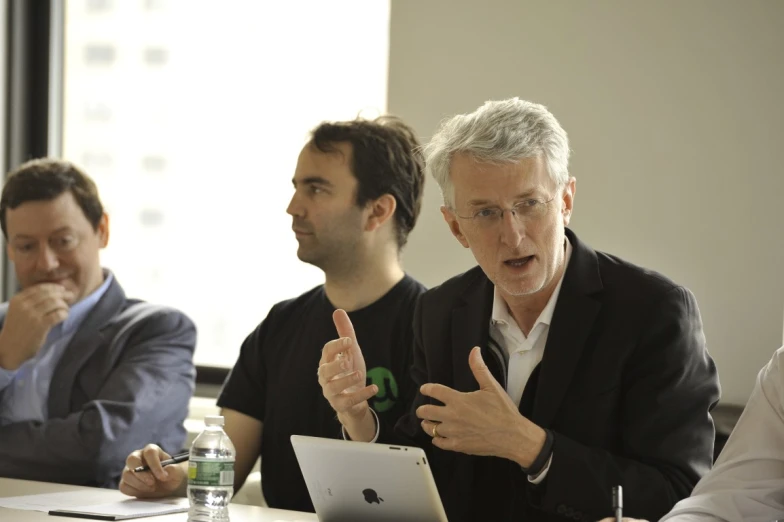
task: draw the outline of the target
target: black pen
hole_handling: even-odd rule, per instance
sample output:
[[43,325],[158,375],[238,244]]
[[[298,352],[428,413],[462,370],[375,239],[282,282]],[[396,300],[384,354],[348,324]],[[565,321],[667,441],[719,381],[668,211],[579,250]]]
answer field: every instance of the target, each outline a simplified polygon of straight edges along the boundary
[[[174,456],[172,458],[161,461],[161,466],[166,466],[172,464],[183,462],[189,460],[189,452],[185,452]],[[148,471],[150,470],[149,466],[145,465],[133,469],[132,472],[136,473]]]
[[613,507],[615,514],[615,522],[622,522],[622,515],[623,501],[622,488],[620,485],[612,488],[612,497]]

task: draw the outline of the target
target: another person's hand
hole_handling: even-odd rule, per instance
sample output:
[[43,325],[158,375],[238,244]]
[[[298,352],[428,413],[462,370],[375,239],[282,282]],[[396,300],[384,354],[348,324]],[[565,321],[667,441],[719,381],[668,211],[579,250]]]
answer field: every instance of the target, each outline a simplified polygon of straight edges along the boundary
[[[366,365],[351,322],[345,311],[337,309],[332,316],[340,338],[329,342],[324,346],[318,369],[318,380],[324,396],[338,415],[338,419],[346,428],[353,440],[371,440],[375,431],[375,424],[369,413],[368,401],[379,391],[375,385],[366,386]],[[369,430],[372,423],[373,429]]]
[[433,444],[442,449],[480,456],[495,456],[512,460],[526,468],[530,467],[543,448],[546,438],[544,430],[520,414],[518,408],[493,376],[483,361],[479,347],[474,347],[469,356],[469,365],[480,387],[478,391],[464,393],[440,384],[427,383],[421,386],[420,391],[424,395],[439,401],[445,405],[426,404],[417,408],[416,413],[421,420],[422,429],[433,438]]
[[[187,485],[187,462],[169,465],[165,467],[160,466],[162,461],[172,457],[155,444],[149,444],[142,449],[133,452],[126,458],[126,465],[122,474],[119,489],[122,493],[139,498],[156,498],[172,496],[184,496]],[[136,468],[145,465],[149,467],[151,471],[137,472],[132,471]]]
[[60,285],[52,283],[42,283],[24,289],[10,299],[6,316],[0,336],[0,366],[8,370],[15,370],[30,358],[34,357],[43,345],[52,327],[65,320],[69,313],[69,304],[74,298],[74,293]]

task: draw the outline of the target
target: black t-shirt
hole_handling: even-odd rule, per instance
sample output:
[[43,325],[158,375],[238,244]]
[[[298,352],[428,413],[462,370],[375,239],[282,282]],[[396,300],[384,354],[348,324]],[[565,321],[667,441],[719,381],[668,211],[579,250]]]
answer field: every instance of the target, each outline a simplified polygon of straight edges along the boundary
[[[262,462],[262,489],[269,507],[312,512],[314,509],[290,441],[291,434],[336,438],[342,438],[340,423],[321,390],[316,373],[324,344],[338,337],[332,318],[335,309],[326,296],[323,286],[319,286],[296,298],[276,304],[265,319],[244,341],[238,360],[227,379],[218,400],[218,405],[259,419],[263,424],[261,452]],[[379,416],[382,429],[378,441],[398,443],[393,431],[396,420],[406,412],[406,399],[413,393],[409,370],[412,360],[412,321],[416,300],[426,288],[407,275],[380,299],[365,308],[349,313],[366,363],[369,384],[375,383],[380,391],[369,403]]]

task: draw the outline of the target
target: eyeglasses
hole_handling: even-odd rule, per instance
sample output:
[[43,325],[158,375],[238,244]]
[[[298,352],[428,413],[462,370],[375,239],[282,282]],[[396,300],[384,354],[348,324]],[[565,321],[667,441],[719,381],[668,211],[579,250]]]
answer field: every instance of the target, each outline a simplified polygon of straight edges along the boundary
[[[76,235],[70,234],[51,238],[47,241],[50,249],[57,255],[63,255],[73,250],[79,245],[80,241]],[[39,242],[30,240],[19,241],[12,243],[12,247],[18,257],[28,259],[36,259],[39,255]]]
[[470,220],[478,226],[488,228],[496,225],[502,221],[504,212],[510,212],[518,223],[531,222],[536,221],[544,217],[547,213],[550,203],[555,200],[556,194],[548,200],[544,200],[535,198],[530,198],[520,201],[510,208],[490,207],[486,207],[475,210],[470,216],[463,216],[456,213],[457,217],[467,220]]

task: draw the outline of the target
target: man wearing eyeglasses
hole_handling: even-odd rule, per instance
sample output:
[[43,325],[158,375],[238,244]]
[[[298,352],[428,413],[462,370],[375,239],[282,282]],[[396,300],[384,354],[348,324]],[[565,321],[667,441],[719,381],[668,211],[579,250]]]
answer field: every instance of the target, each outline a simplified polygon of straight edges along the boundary
[[[661,275],[592,249],[568,228],[574,207],[576,181],[568,172],[569,145],[565,131],[545,107],[515,98],[487,103],[471,114],[459,115],[445,122],[426,148],[427,166],[441,187],[444,200],[443,215],[454,237],[474,254],[479,266],[423,294],[414,316],[414,362],[411,376],[420,389],[408,414],[397,423],[398,431],[429,452],[430,462],[449,521],[596,520],[612,513],[611,486],[622,485],[625,493],[624,514],[654,520],[664,515],[679,499],[686,497],[711,464],[714,430],[709,412],[719,399],[718,373],[706,349],[699,312],[693,293]],[[360,347],[345,317],[336,318],[341,338],[324,346],[320,379],[336,408],[362,400],[361,392],[338,390],[333,384],[341,352],[361,361]],[[374,428],[367,419],[343,413],[341,418],[351,439],[367,441]]]
[[126,453],[151,439],[168,451],[179,451],[187,436],[183,424],[194,387],[195,369],[192,360],[196,342],[196,327],[181,311],[128,298],[115,275],[101,266],[100,251],[108,245],[110,233],[109,221],[93,179],[73,164],[52,157],[27,161],[8,175],[0,197],[0,225],[20,288],[7,303],[0,304],[0,477],[114,488],[118,485]]

